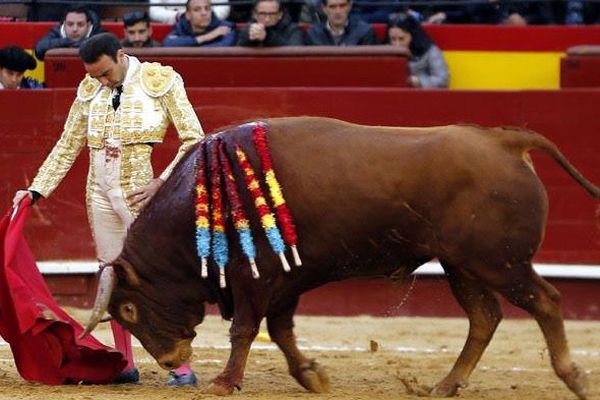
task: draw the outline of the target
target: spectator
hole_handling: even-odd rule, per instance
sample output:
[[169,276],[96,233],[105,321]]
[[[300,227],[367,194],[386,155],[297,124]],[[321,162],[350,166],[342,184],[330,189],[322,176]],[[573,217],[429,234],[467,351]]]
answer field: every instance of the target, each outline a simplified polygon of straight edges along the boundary
[[303,32],[297,24],[293,23],[288,14],[283,11],[280,0],[256,0],[253,12],[253,21],[241,30],[239,36],[237,44],[240,46],[257,47],[298,46],[303,45]]
[[125,38],[121,42],[122,47],[157,47],[162,45],[152,38],[152,29],[148,13],[144,11],[133,11],[123,15],[124,30]]
[[94,24],[90,10],[83,6],[73,6],[66,10],[62,23],[52,28],[47,35],[38,41],[35,47],[35,54],[38,59],[43,60],[47,51],[56,48],[79,48],[83,41],[89,37],[102,32],[99,21]]
[[174,26],[172,31],[163,42],[163,46],[171,46],[175,47],[184,46],[199,46],[208,47],[231,46],[235,45],[236,35],[233,23],[221,20],[212,12],[212,8],[210,0],[188,0],[186,6],[186,12]]
[[306,34],[306,43],[310,45],[331,45],[340,46],[363,45],[370,45],[377,44],[376,36],[371,26],[367,23],[354,16],[349,16],[352,6],[351,0],[323,0],[322,8],[327,18],[326,22],[316,22],[309,28]]
[[43,88],[42,84],[33,79],[28,77],[24,77],[25,70],[31,70],[35,69],[37,63],[33,57],[21,48],[16,46],[9,46],[4,48],[0,49],[0,89],[26,89]]
[[408,79],[408,84],[413,87],[430,88],[443,88],[448,87],[449,77],[448,66],[441,51],[433,42],[417,21],[409,16],[402,14],[388,23],[387,38],[387,42],[392,45],[408,48],[410,52],[409,68],[410,72]]
[[[180,0],[150,0],[150,10],[149,15],[152,22],[163,23],[174,25],[186,11],[186,7],[182,6],[152,6],[153,3],[161,4],[167,3],[180,4],[184,2]],[[222,5],[217,5],[212,7],[212,10],[217,17],[222,20],[226,20],[228,18],[230,11],[230,6],[226,4]]]

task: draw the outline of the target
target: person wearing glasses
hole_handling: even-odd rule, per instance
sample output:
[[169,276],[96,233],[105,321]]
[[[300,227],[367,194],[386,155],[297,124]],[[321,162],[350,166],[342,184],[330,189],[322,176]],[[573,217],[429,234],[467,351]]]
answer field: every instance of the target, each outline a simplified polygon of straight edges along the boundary
[[285,13],[281,6],[280,0],[256,0],[253,9],[253,19],[247,26],[240,30],[237,46],[260,47],[293,46],[300,46],[304,44],[303,32],[299,26],[293,22],[287,13]]
[[[96,247],[96,254],[101,266],[112,262],[121,252],[128,228],[169,176],[172,170],[188,149],[204,137],[201,125],[194,109],[188,99],[181,76],[170,67],[157,63],[141,62],[135,57],[126,55],[118,39],[111,33],[104,33],[88,38],[78,50],[87,74],[78,87],[76,97],[71,107],[60,138],[40,168],[28,189],[16,191],[12,206],[17,207],[26,196],[35,202],[41,198],[48,198],[58,186],[86,145],[90,160],[86,194],[88,218]],[[129,363],[113,383],[134,383],[139,381],[139,373],[134,363],[130,333],[114,320],[111,323],[115,346]],[[175,127],[181,143],[174,160],[156,177],[151,161],[153,149],[163,141],[168,127],[172,122]],[[195,385],[197,380],[189,364],[172,371],[168,386]]]
[[163,46],[168,47],[199,46],[204,47],[213,47],[234,46],[236,39],[236,34],[234,24],[230,22],[220,20],[212,11],[211,0],[188,0],[186,4],[186,12],[173,27],[173,29],[163,42]]
[[152,28],[150,22],[150,18],[147,12],[143,11],[132,11],[123,15],[124,31],[125,37],[121,42],[122,47],[134,47],[138,48],[147,47],[158,47],[162,45],[157,41],[152,38]]
[[350,16],[350,12],[352,8],[352,4],[351,0],[322,0],[322,9],[328,19],[324,22],[316,22],[310,27],[306,33],[306,41],[307,45],[336,46],[371,45],[377,44],[376,36],[371,26],[367,23],[354,16]]

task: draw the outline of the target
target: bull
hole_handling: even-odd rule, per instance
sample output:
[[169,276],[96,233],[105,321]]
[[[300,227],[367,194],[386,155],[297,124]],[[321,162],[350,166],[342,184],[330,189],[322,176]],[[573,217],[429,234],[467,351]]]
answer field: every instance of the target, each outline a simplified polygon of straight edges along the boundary
[[[531,260],[542,242],[548,213],[546,189],[536,175],[528,151],[538,149],[548,154],[576,181],[596,199],[600,198],[600,190],[581,175],[549,140],[536,133],[515,129],[489,129],[473,126],[446,126],[426,128],[367,127],[325,118],[300,117],[265,120],[272,161],[288,205],[293,214],[303,266],[284,271],[264,236],[255,234],[260,279],[255,278],[229,223],[225,233],[232,246],[222,288],[219,284],[219,269],[212,259],[208,265],[208,277],[203,279],[195,239],[195,211],[197,159],[204,157],[204,165],[210,165],[210,148],[217,140],[231,160],[238,145],[257,170],[260,162],[252,138],[252,123],[220,131],[190,150],[129,230],[121,255],[101,273],[96,305],[85,332],[91,332],[106,310],[133,334],[164,369],[176,368],[191,357],[195,327],[203,321],[206,303],[217,304],[223,318],[233,320],[230,330],[231,352],[225,368],[206,388],[211,393],[225,395],[241,388],[246,360],[262,319],[266,318],[269,335],[285,355],[291,375],[308,391],[321,392],[329,389],[329,380],[322,366],[299,352],[293,331],[293,318],[301,293],[326,283],[356,277],[405,277],[423,264],[437,257],[445,272],[453,294],[468,317],[470,325],[465,345],[449,373],[431,389],[430,396],[449,397],[464,387],[503,316],[495,292],[533,316],[543,332],[554,371],[579,398],[586,399],[588,391],[586,373],[572,361],[565,333],[559,292],[533,270]],[[242,203],[251,211],[252,198],[243,189],[240,166],[232,161],[232,172],[237,178]],[[255,210],[248,213],[252,232],[259,232],[261,223]]]

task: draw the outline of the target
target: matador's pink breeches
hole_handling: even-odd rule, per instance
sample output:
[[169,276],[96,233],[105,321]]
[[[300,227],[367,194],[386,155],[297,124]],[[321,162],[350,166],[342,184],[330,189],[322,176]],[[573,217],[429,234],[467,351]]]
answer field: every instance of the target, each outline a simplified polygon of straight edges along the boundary
[[[121,185],[121,152],[113,150],[108,152],[105,148],[98,150],[93,150],[90,156],[90,161],[93,165],[92,178],[88,184],[88,212],[90,223],[96,246],[97,258],[101,264],[109,263],[116,259],[122,250],[128,228],[136,217],[128,206]],[[122,353],[128,362],[126,369],[134,367],[134,360],[131,343],[131,334],[113,319],[111,325],[116,349]],[[191,372],[189,361],[174,371],[179,374],[186,374]]]
[[[111,263],[120,254],[128,228],[135,218],[127,205],[124,194],[121,188],[121,158],[119,152],[108,154],[105,149],[94,150],[90,160],[93,169],[92,174],[93,178],[88,184],[88,210],[90,223],[96,246],[97,257],[101,264]],[[133,368],[134,361],[131,343],[131,334],[113,319],[111,325],[116,349],[122,353],[128,362],[127,368]]]

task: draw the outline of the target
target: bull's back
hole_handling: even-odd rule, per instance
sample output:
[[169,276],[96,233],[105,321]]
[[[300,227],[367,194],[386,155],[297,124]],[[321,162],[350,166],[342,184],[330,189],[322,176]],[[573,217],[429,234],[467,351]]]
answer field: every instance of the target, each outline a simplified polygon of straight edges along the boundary
[[433,201],[441,201],[461,190],[474,185],[492,187],[501,182],[508,183],[522,176],[527,179],[536,177],[522,169],[525,164],[520,149],[506,145],[503,138],[513,133],[494,129],[454,125],[424,128],[375,127],[358,125],[331,119],[311,118],[287,118],[270,120],[269,140],[277,173],[290,178],[292,185],[300,185],[308,191],[349,191],[366,197],[372,202],[400,197],[408,201],[426,196]]
[[368,127],[322,118],[271,119],[269,137],[275,168],[284,188],[284,193],[306,236],[315,241],[309,245],[319,249],[328,248],[327,252],[356,257],[351,248],[379,247],[387,252],[392,235],[397,235],[406,253],[422,258],[433,257],[448,257],[471,250],[492,252],[504,242],[521,243],[519,257],[537,247],[541,239],[547,212],[545,193],[541,184],[523,160],[520,150],[503,145],[502,137],[512,133],[467,126],[452,126],[421,128]]

